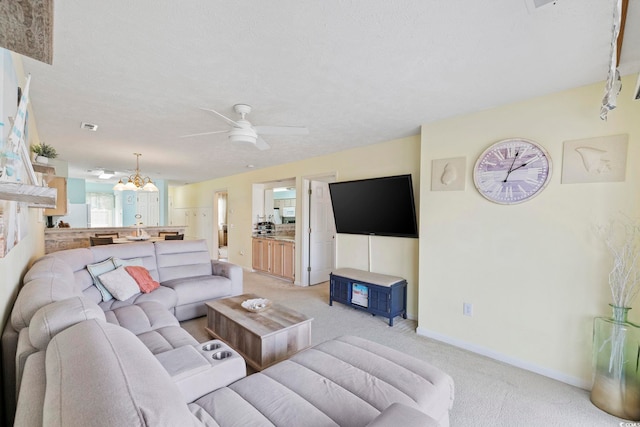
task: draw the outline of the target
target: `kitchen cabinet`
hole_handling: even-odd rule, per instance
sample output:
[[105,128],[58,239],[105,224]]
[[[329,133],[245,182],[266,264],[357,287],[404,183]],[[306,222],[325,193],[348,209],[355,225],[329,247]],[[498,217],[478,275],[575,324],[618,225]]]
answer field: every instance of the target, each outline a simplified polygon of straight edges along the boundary
[[293,242],[275,239],[257,238],[253,238],[252,249],[252,268],[257,271],[266,273],[289,280],[295,281],[295,243]]
[[295,279],[295,243],[291,242],[283,242],[282,250],[283,268],[282,272],[282,276],[292,281],[292,283]]
[[269,240],[265,239],[260,239],[254,238],[252,244],[252,268],[257,271],[265,272],[269,273],[271,272],[269,264],[270,252],[270,244]]
[[63,216],[67,214],[67,179],[63,177],[54,177],[48,184],[48,188],[54,188],[57,190],[56,207],[47,209],[44,210],[44,216]]

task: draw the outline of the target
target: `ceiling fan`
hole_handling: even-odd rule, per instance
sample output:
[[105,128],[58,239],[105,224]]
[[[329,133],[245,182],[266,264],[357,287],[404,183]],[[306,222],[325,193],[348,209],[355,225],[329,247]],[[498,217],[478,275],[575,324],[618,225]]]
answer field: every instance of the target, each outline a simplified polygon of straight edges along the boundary
[[254,144],[260,150],[266,150],[270,148],[266,141],[260,135],[307,135],[309,132],[306,127],[290,126],[254,126],[248,121],[246,117],[252,110],[251,106],[244,104],[236,104],[233,108],[236,113],[241,117],[237,120],[233,120],[218,112],[212,109],[204,108],[200,109],[211,112],[222,118],[232,126],[229,130],[208,132],[186,135],[181,137],[190,137],[223,133],[228,133],[229,140],[233,142],[246,142]]

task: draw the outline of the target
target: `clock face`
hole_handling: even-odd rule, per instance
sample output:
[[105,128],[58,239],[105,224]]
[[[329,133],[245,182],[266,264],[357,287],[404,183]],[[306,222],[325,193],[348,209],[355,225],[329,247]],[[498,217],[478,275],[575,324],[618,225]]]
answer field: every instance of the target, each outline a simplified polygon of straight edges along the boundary
[[547,184],[551,176],[551,160],[545,149],[536,143],[525,139],[516,138],[500,141],[492,145],[481,154],[474,167],[474,182],[479,192],[486,198],[491,201],[502,204],[517,204],[530,199],[538,194]]

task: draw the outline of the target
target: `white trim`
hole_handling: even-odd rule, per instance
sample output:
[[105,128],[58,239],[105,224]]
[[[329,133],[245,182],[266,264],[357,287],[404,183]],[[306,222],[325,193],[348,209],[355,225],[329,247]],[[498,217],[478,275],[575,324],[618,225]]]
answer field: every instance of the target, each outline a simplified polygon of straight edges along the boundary
[[579,378],[565,374],[561,372],[547,368],[500,353],[482,346],[471,343],[420,327],[416,327],[416,334],[449,344],[493,359],[526,370],[542,375],[567,384],[587,390],[591,390],[591,384]]

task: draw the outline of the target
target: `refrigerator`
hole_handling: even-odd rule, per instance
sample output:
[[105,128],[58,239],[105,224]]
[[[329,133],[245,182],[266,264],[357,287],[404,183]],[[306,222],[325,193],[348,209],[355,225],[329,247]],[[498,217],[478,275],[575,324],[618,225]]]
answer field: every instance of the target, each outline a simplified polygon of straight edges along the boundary
[[59,220],[69,223],[70,227],[75,228],[91,228],[90,204],[68,204],[67,215],[60,217]]

